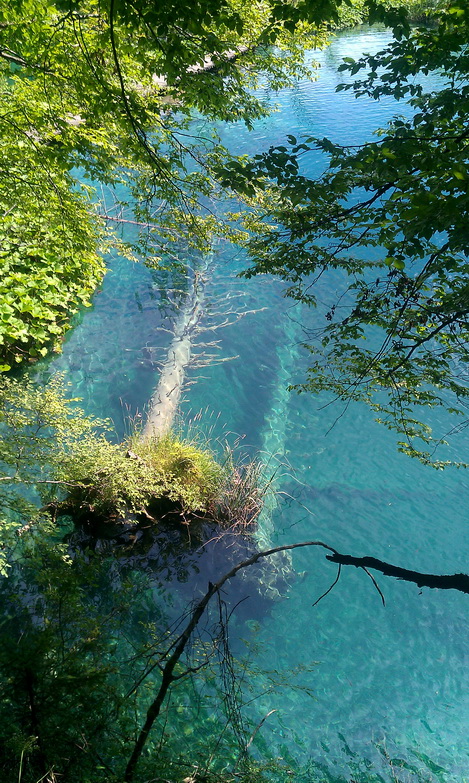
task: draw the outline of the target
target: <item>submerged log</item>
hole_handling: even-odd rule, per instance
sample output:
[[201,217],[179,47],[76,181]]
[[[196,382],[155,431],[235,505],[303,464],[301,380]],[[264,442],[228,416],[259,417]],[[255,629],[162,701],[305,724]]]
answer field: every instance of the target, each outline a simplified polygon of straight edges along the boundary
[[191,360],[192,348],[192,341],[195,334],[203,311],[204,293],[203,279],[199,273],[195,273],[194,282],[191,293],[181,314],[175,325],[173,338],[169,347],[167,359],[163,366],[158,384],[150,400],[146,423],[142,431],[142,439],[160,437],[170,432],[180,401],[187,368]]

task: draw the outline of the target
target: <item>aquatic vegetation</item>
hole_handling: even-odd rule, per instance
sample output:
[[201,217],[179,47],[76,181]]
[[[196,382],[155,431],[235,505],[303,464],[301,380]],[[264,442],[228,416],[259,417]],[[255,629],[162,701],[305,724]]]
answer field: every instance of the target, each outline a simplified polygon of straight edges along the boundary
[[201,521],[213,522],[224,530],[246,534],[253,529],[270,485],[262,476],[262,464],[254,460],[238,464],[231,451],[223,462],[217,461],[207,445],[182,439],[170,431],[163,436],[143,439],[136,435],[119,444],[113,444],[103,437],[92,437],[75,444],[73,451],[65,455],[54,475],[65,487],[71,487],[65,499],[56,505],[55,512],[70,514],[77,521],[100,519],[127,521],[175,521],[176,517],[185,524]]
[[264,467],[260,461],[254,460],[237,465],[230,451],[225,468],[225,477],[214,500],[211,511],[214,518],[225,527],[244,533],[252,528],[263,508],[266,496],[271,490],[270,481],[264,476]]

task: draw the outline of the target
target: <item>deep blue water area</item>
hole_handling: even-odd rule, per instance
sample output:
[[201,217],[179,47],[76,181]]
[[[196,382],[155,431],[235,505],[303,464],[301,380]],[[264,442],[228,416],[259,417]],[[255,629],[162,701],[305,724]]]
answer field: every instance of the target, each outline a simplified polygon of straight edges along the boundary
[[[277,486],[284,493],[272,507],[272,525],[264,521],[266,538],[274,545],[320,538],[343,553],[374,556],[404,567],[436,573],[466,572],[469,549],[467,522],[469,479],[466,471],[434,471],[397,452],[395,436],[373,421],[370,411],[352,405],[330,430],[342,410],[339,406],[322,407],[323,401],[286,392],[286,386],[301,379],[306,359],[300,347],[303,321],[311,325],[318,316],[283,298],[283,284],[265,277],[244,281],[235,276],[245,262],[238,252],[221,244],[216,251],[206,295],[206,325],[214,322],[222,308],[255,311],[216,333],[222,357],[237,356],[233,361],[193,371],[182,409],[183,422],[201,412],[201,425],[221,438],[226,431],[240,435],[247,447],[278,455],[285,465],[278,471]],[[320,550],[303,549],[293,553],[293,567],[302,578],[293,578],[285,597],[256,614],[256,638],[261,650],[256,664],[267,670],[285,671],[317,662],[307,679],[315,698],[284,686],[279,694],[266,693],[250,706],[254,725],[272,708],[278,711],[264,724],[262,735],[272,750],[329,765],[336,758],[339,768],[352,769],[358,757],[373,758],[375,742],[394,756],[403,756],[441,781],[463,781],[469,767],[468,720],[469,716],[467,627],[468,597],[453,591],[419,590],[415,585],[377,577],[387,602],[385,607],[365,572],[346,568],[337,587],[313,609],[312,604],[334,579],[336,571]],[[162,291],[173,286],[142,266],[116,257],[92,308],[83,314],[51,369],[64,371],[88,413],[112,417],[120,433],[126,412],[142,411],[158,379],[158,365],[170,340],[166,330],[175,314]],[[387,32],[366,29],[340,33],[325,52],[313,54],[320,63],[317,81],[301,81],[292,89],[269,98],[279,109],[249,132],[236,124],[219,129],[224,142],[238,153],[255,153],[283,141],[287,133],[326,136],[343,143],[361,143],[394,114],[409,112],[390,98],[377,102],[334,91],[342,76],[336,71],[342,57],[380,50],[389,38]],[[331,277],[322,283],[321,298],[332,303],[338,282]],[[469,441],[464,431],[453,443],[453,452],[463,458]],[[310,173],[321,170],[322,160],[313,156],[305,164]],[[213,559],[205,572],[203,556],[198,567],[212,579]],[[261,694],[268,679],[261,676],[255,687]],[[184,584],[184,597],[190,589],[190,580]]]

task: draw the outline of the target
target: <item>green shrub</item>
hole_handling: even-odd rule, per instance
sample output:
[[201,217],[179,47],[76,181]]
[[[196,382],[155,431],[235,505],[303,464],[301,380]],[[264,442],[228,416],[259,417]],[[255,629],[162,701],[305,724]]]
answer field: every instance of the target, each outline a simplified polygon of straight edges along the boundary
[[134,514],[157,514],[169,509],[185,515],[206,513],[218,492],[225,478],[225,472],[207,449],[184,441],[172,434],[168,434],[159,439],[140,440],[135,436],[120,444],[112,444],[103,437],[88,439],[76,445],[57,469],[57,478],[73,486],[63,506],[75,516],[83,516],[90,512],[99,517],[124,517]]
[[[412,23],[416,23],[430,21],[435,18],[438,14],[446,5],[445,0],[386,0],[383,4],[387,7],[402,7],[406,9],[408,13],[409,19]],[[364,0],[351,0],[347,3],[342,3],[339,9],[339,13],[338,22],[331,26],[337,29],[349,28],[361,24],[367,20],[368,10],[365,4]]]
[[[62,337],[70,325],[70,317],[83,307],[90,305],[90,299],[103,277],[105,270],[104,262],[98,251],[100,247],[104,248],[104,235],[96,220],[90,213],[90,205],[82,193],[64,191],[42,192],[40,199],[34,201],[34,189],[26,186],[26,193],[17,188],[3,200],[0,187],[0,211],[3,217],[0,226],[0,265],[2,272],[0,279],[0,372],[8,370],[26,360],[30,361],[45,355],[52,349],[59,350]],[[3,151],[0,149],[0,167],[11,165],[10,157],[5,164]],[[65,206],[73,213],[73,220],[65,210]],[[27,172],[21,177],[27,181]],[[16,202],[15,209],[10,208]]]
[[183,438],[172,432],[159,438],[143,438],[137,431],[119,444],[108,440],[109,422],[85,416],[74,400],[67,400],[64,382],[57,376],[42,390],[26,379],[19,381],[0,375],[0,474],[0,526],[3,536],[15,537],[14,530],[36,518],[44,522],[45,508],[60,515],[69,514],[75,522],[125,520],[139,522],[142,516],[157,521],[169,513],[172,520],[176,513],[184,523],[194,522],[199,518],[242,531],[253,525],[261,508],[264,493],[261,467],[258,463],[236,464],[230,452],[220,464],[201,437]]

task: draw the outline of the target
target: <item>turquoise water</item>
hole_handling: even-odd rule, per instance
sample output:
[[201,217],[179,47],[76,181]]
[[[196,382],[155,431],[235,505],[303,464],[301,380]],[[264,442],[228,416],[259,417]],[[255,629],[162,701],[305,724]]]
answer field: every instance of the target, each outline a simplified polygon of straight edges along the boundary
[[[343,409],[334,406],[323,409],[320,400],[286,393],[286,385],[301,379],[306,359],[301,350],[301,322],[314,323],[317,314],[303,311],[282,297],[283,285],[266,277],[242,282],[235,276],[245,263],[240,254],[220,243],[207,288],[206,326],[217,321],[217,313],[228,308],[257,310],[215,334],[222,342],[220,356],[238,356],[232,361],[188,373],[197,383],[187,388],[181,418],[186,421],[202,410],[202,425],[222,438],[227,431],[242,437],[246,448],[277,453],[284,463],[278,474],[279,502],[272,507],[273,522],[264,531],[273,545],[320,538],[342,552],[378,557],[405,567],[437,573],[466,571],[469,540],[466,532],[469,484],[467,472],[435,472],[396,452],[394,436],[372,421],[370,412],[354,405],[330,428]],[[284,687],[280,693],[261,696],[250,708],[254,725],[272,708],[278,711],[263,725],[262,736],[273,751],[346,768],[355,761],[351,754],[375,759],[375,743],[428,769],[427,756],[446,771],[441,779],[459,781],[468,775],[467,596],[449,591],[433,591],[383,578],[377,578],[386,598],[386,608],[365,572],[345,568],[337,588],[313,609],[312,604],[330,584],[337,572],[319,550],[300,550],[293,554],[294,571],[307,573],[293,580],[285,597],[261,610],[254,596],[242,611],[258,620],[259,667],[282,671],[318,662],[305,678],[315,697]],[[126,414],[143,410],[157,381],[158,367],[170,338],[166,331],[177,312],[169,300],[178,298],[167,289],[179,284],[162,280],[144,267],[116,258],[93,305],[72,331],[52,369],[64,371],[89,413],[112,417],[121,434]],[[287,133],[309,133],[351,143],[361,142],[402,107],[389,99],[377,103],[333,91],[340,79],[335,68],[342,57],[379,49],[387,39],[386,32],[360,30],[340,34],[327,51],[316,56],[321,65],[317,82],[305,81],[271,99],[280,109],[249,133],[237,125],[222,128],[223,140],[239,153],[258,151],[281,141]],[[212,554],[209,566],[201,554],[198,580],[184,584],[184,596],[202,588],[202,581],[218,570]],[[464,431],[453,443],[454,452],[464,460],[469,439]],[[327,278],[320,293],[325,302],[334,300],[336,281]],[[307,161],[310,172],[320,170],[321,159]],[[266,683],[261,676],[254,686],[261,694]]]

